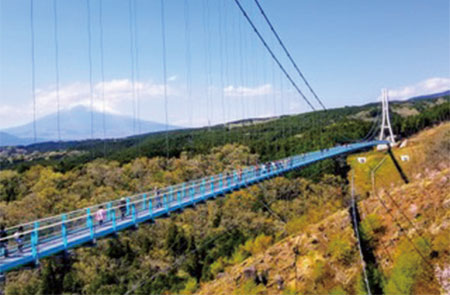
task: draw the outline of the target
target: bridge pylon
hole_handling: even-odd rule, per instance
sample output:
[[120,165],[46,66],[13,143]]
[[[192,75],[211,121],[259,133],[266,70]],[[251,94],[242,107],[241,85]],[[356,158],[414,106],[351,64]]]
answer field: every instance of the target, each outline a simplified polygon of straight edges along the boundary
[[[392,145],[395,144],[395,138],[391,125],[389,111],[389,103],[388,90],[386,89],[382,89],[382,98],[381,96],[382,104],[382,120],[380,133],[379,140],[385,140],[389,141]],[[386,129],[388,132],[388,136],[386,136]]]

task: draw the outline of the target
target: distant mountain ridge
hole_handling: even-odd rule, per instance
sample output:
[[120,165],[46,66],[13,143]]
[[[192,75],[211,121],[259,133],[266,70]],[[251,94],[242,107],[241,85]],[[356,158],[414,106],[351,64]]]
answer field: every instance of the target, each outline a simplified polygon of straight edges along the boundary
[[[87,107],[79,106],[69,110],[65,110],[60,113],[60,122],[61,140],[66,141],[82,140],[91,139],[91,115],[93,115],[94,131],[93,138],[103,138],[103,113],[97,112],[91,112]],[[166,130],[165,124],[145,120],[136,121],[131,117],[106,113],[105,118],[106,138],[121,138],[135,135],[140,134],[162,131]],[[0,131],[0,146],[25,145],[34,143],[33,122],[27,124],[10,128]],[[58,140],[57,121],[57,114],[51,114],[37,120],[36,123],[38,138],[37,142],[55,141]],[[177,126],[169,125],[167,129],[172,130],[182,128]]]
[[30,138],[20,138],[13,135],[9,134],[5,132],[0,131],[0,147],[3,146],[11,145],[12,146],[19,145],[23,145],[30,144],[34,142],[34,139]]
[[410,98],[406,101],[417,101],[429,99],[440,98],[446,96],[450,96],[450,90],[448,90],[443,92],[419,96]]

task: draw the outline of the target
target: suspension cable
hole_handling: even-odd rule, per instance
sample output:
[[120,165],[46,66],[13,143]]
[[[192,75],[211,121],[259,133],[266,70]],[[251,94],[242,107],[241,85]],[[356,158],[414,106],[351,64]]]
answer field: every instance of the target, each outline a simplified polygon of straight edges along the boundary
[[133,7],[134,15],[133,20],[134,44],[135,64],[136,80],[138,84],[138,87],[136,87],[136,100],[135,104],[136,112],[135,110],[136,118],[137,129],[138,139],[137,137],[138,143],[138,152],[139,158],[141,155],[141,150],[142,138],[141,134],[142,130],[141,131],[140,109],[140,105],[141,89],[142,83],[140,80],[139,54],[139,46],[138,17],[137,1],[133,0]]
[[36,115],[36,93],[35,88],[36,90],[35,83],[36,79],[35,78],[35,39],[34,16],[34,1],[30,0],[30,26],[31,48],[31,79],[33,106],[33,131],[34,143],[38,142],[37,141],[37,136]]
[[281,109],[280,114],[282,133],[282,142],[283,142],[281,146],[282,150],[282,157],[286,157],[287,150],[286,149],[286,139],[287,119],[283,118],[285,114],[285,108],[284,101],[285,97],[284,92],[284,88],[282,74],[283,73],[279,72],[279,78],[280,96],[280,100],[281,104],[280,109]]
[[[278,117],[277,108],[277,102],[276,87],[275,68],[275,63],[273,59],[271,61],[271,74],[273,88],[272,93],[272,101],[273,105],[274,117],[276,118]],[[273,130],[274,134],[274,139],[270,139],[274,141],[275,152],[275,156],[278,152],[279,148],[279,142],[281,142],[275,139],[278,135],[277,125],[275,125]]]
[[260,33],[249,17],[239,1],[240,0],[234,0],[240,10],[260,40],[271,56],[275,61],[279,67],[298,93],[307,103],[311,108],[311,109],[315,111],[316,110],[309,100],[307,98],[300,89],[281,63]]
[[103,16],[103,0],[99,0],[99,21],[100,43],[100,68],[101,82],[102,86],[101,88],[102,110],[102,119],[103,141],[103,152],[105,158],[106,156],[106,117],[105,113],[106,111],[105,88],[105,83],[104,60],[104,39]]
[[169,148],[168,125],[168,106],[167,83],[167,78],[166,43],[165,20],[165,13],[164,0],[160,0],[161,25],[162,50],[163,65],[164,99],[165,121],[165,135],[166,149],[166,153],[167,161],[169,158]]
[[91,22],[91,13],[90,0],[86,0],[86,9],[87,25],[88,49],[88,64],[89,80],[89,84],[90,106],[90,128],[91,140],[94,139],[94,107],[93,86],[93,82],[92,59],[92,54],[91,45],[92,41]]
[[[208,30],[209,24],[209,9],[208,0],[202,0],[202,15],[203,35],[204,37],[203,42],[204,56],[205,78],[206,112],[208,132],[210,130],[211,124],[211,113],[210,115],[211,107],[211,103],[210,86],[212,85],[210,71],[210,51],[209,28]],[[212,140],[209,140],[209,144],[211,144]]]
[[[225,101],[224,103],[224,71],[223,42],[223,27],[222,29],[223,24],[221,6],[221,1],[217,1],[218,17],[218,27],[219,45],[220,67],[220,94],[222,113],[222,121],[224,125],[226,122]],[[227,143],[226,142],[226,138],[227,134],[228,133],[224,132],[223,137],[223,144]]]
[[241,112],[241,116],[240,120],[242,123],[242,125],[240,129],[241,131],[241,145],[245,145],[246,140],[245,139],[245,114],[244,91],[244,80],[243,65],[244,61],[243,54],[243,43],[242,24],[242,20],[240,17],[238,20],[238,44],[239,66],[239,84],[242,86],[238,87],[236,84],[236,91],[238,92],[240,103]]
[[55,64],[55,68],[56,96],[57,118],[57,132],[58,142],[61,142],[60,118],[60,81],[59,58],[59,49],[58,32],[58,28],[57,5],[57,0],[53,0],[53,7],[54,29],[53,35],[54,39],[54,44]]
[[134,32],[133,27],[134,29],[133,15],[134,17],[133,10],[133,0],[128,0],[128,14],[129,28],[128,26],[130,38],[129,40],[130,62],[131,81],[132,99],[132,103],[133,125],[133,135],[137,134],[136,133],[136,105],[135,107],[136,99],[136,94],[135,71],[135,53],[134,44],[135,46],[134,39]]
[[194,135],[193,126],[193,110],[192,89],[191,66],[191,56],[190,25],[189,2],[188,0],[184,0],[184,24],[185,52],[186,82],[186,86],[185,84],[186,89],[188,104],[187,108],[189,125],[191,129],[190,134],[189,145],[193,151],[194,145],[193,139]]
[[[225,82],[224,86],[228,87],[230,83],[229,78],[229,50],[228,45],[229,47],[228,32],[228,18],[227,5],[228,1],[226,0],[222,1],[223,5],[222,10],[224,15],[223,20],[224,18],[224,24],[223,22],[224,30],[224,34],[225,38],[224,40],[225,46],[224,44],[225,69],[224,67],[225,75]],[[229,105],[230,105],[229,99],[227,99],[226,102],[226,106],[225,117],[226,119],[224,123],[224,130],[227,134],[229,133],[228,126],[228,121],[230,118],[230,109]],[[228,140],[226,141],[229,141],[229,137]],[[225,91],[225,89],[222,90]]]
[[259,10],[275,36],[290,61],[303,81],[315,98],[317,100],[324,110],[326,110],[326,108],[322,101],[318,96],[314,90],[312,88],[307,80],[303,74],[300,70],[296,63],[289,52],[284,43],[277,32],[274,28],[267,15],[261,6],[258,0],[254,0]]
[[377,109],[377,113],[375,117],[375,119],[372,123],[371,127],[367,133],[363,138],[359,140],[355,140],[345,136],[341,136],[341,138],[348,142],[357,142],[361,141],[372,140],[375,135],[376,135],[378,124],[380,120],[380,109]]

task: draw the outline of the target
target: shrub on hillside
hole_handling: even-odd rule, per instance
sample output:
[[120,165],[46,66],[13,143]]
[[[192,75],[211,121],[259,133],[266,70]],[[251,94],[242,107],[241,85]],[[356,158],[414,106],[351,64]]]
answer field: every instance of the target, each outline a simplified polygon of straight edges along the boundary
[[413,294],[415,285],[421,282],[427,282],[424,284],[431,284],[433,279],[428,276],[431,274],[427,269],[427,265],[424,259],[429,256],[430,248],[426,246],[426,242],[423,238],[414,239],[414,246],[408,241],[410,240],[403,239],[397,248],[393,269],[388,279],[385,289],[385,294]]
[[366,241],[373,247],[377,240],[376,235],[384,230],[381,217],[374,213],[370,213],[372,214],[367,215],[364,219],[360,224],[360,230],[362,239]]
[[271,236],[267,236],[263,234],[261,234],[253,240],[249,240],[244,244],[243,249],[245,251],[252,255],[255,255],[264,252],[271,244],[272,246],[272,240],[273,240]]
[[248,294],[259,295],[266,294],[266,288],[264,285],[258,284],[257,285],[254,281],[250,279],[245,281],[237,288],[236,287],[234,294],[239,295],[244,294]]
[[450,237],[448,232],[444,231],[440,233],[433,239],[432,246],[433,250],[436,251],[441,255],[445,253],[449,253],[450,251]]
[[351,242],[348,237],[336,235],[336,236],[332,238],[328,245],[328,249],[327,250],[328,254],[330,254],[332,258],[345,264],[348,265],[353,261],[354,255],[354,246]]
[[184,289],[179,293],[185,295],[194,294],[198,288],[198,284],[196,279],[194,278],[189,278],[186,283]]
[[285,226],[286,232],[290,235],[297,233],[304,229],[310,222],[307,217],[307,215],[302,215],[304,216],[297,217],[290,220]]

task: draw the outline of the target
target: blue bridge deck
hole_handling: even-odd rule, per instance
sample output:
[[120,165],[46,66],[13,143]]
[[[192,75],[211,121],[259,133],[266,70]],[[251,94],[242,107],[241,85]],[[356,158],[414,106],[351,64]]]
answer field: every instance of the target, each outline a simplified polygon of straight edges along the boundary
[[[27,264],[37,263],[41,259],[95,240],[135,226],[140,223],[149,221],[214,197],[232,192],[301,167],[309,165],[315,162],[382,144],[388,144],[388,141],[371,141],[341,146],[291,157],[274,162],[248,167],[240,171],[236,170],[229,173],[216,175],[198,180],[166,188],[154,193],[144,193],[126,198],[126,203],[121,203],[117,200],[83,209],[19,225],[8,229],[9,236],[0,241],[5,246],[0,251],[4,252],[6,247],[8,254],[8,258],[0,257],[0,274]],[[104,207],[107,214],[106,220],[100,225],[94,218],[95,212],[100,206]],[[23,227],[21,252],[19,251],[17,242],[13,236],[19,226]],[[116,216],[122,209],[124,216]]]

